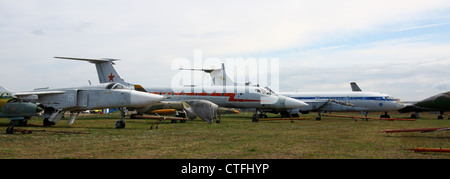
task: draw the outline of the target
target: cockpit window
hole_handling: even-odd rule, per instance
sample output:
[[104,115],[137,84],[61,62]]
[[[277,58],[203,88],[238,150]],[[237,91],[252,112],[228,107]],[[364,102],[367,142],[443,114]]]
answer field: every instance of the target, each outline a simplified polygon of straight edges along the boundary
[[124,89],[126,88],[122,85],[118,83],[115,85],[114,85],[112,89]]
[[267,92],[264,88],[260,88],[262,94],[266,94],[269,95],[271,94]]
[[277,93],[276,93],[271,89],[267,86],[264,87],[264,88],[267,92],[268,95],[277,95]]
[[266,86],[267,87],[261,88],[257,88],[254,90],[258,93],[264,94],[267,95],[277,95],[277,93],[276,93],[270,89],[270,88]]
[[112,89],[112,87],[117,83],[111,83],[107,85],[105,89]]
[[111,83],[107,85],[105,89],[126,89],[122,84],[116,83]]
[[394,100],[397,99],[392,96],[386,96],[385,99],[390,99]]

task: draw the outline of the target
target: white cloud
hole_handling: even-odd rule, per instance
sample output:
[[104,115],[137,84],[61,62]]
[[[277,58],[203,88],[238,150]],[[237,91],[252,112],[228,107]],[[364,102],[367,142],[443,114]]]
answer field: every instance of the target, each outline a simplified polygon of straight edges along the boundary
[[448,80],[443,81],[437,82],[434,86],[433,84],[433,88],[435,88],[439,90],[445,91],[449,91],[450,89],[450,81]]

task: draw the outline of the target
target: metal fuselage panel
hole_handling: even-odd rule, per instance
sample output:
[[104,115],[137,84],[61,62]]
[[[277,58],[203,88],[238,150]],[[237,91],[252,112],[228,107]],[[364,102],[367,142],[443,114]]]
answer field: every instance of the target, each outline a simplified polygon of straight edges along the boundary
[[84,91],[80,90],[82,91],[78,91],[77,106],[78,108],[83,109],[88,109],[99,108],[97,109],[106,108],[110,108],[126,106],[130,105],[130,95],[129,91],[109,90],[100,90]]

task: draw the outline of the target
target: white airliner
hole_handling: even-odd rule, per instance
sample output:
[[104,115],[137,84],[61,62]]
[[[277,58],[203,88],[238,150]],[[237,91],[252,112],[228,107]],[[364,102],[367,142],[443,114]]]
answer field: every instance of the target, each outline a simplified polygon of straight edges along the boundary
[[[399,100],[390,95],[376,92],[363,92],[353,81],[351,84],[352,92],[279,92],[280,95],[287,96],[307,103],[309,106],[297,109],[302,113],[305,113],[313,111],[319,113],[319,117],[315,118],[321,121],[321,112],[343,112],[356,111],[365,113],[367,116],[367,112],[384,112],[386,114],[379,116],[383,118],[391,118],[386,112],[397,110],[405,107],[405,105]],[[222,64],[222,69],[179,69],[182,70],[194,70],[203,71],[210,74],[212,80],[212,84],[219,86],[226,84],[237,84],[226,75],[224,64]],[[256,86],[260,86],[249,82],[244,85]],[[289,114],[286,110],[285,112],[281,112],[282,116],[289,115]],[[296,116],[299,114],[294,114],[294,109],[290,114],[291,115]]]
[[296,99],[303,101],[310,105],[300,109],[300,112],[304,112],[315,111],[319,112],[319,116],[316,120],[321,120],[321,112],[332,111],[358,111],[367,113],[368,112],[385,112],[385,114],[380,116],[382,118],[391,118],[386,112],[396,110],[406,107],[400,100],[393,97],[387,94],[374,92],[364,92],[359,92],[280,92],[280,94]]

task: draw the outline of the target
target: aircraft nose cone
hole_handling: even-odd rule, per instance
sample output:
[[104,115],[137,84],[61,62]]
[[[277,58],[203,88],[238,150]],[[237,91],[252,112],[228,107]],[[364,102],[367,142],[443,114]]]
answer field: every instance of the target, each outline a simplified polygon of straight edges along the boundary
[[308,106],[308,104],[304,102],[291,98],[287,97],[285,101],[285,108],[300,108]]
[[397,110],[402,109],[406,107],[406,105],[402,103],[396,103],[396,106]]
[[149,93],[145,92],[135,91],[131,91],[130,98],[130,104],[135,107],[141,107],[153,104],[163,100],[164,98],[163,96]]

